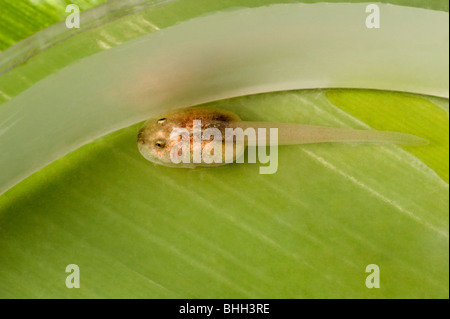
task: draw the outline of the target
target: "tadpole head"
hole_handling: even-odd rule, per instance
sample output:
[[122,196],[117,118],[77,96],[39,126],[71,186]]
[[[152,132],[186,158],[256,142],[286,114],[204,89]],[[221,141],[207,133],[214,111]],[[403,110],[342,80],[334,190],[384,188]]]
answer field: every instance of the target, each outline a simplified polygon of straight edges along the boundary
[[170,131],[163,125],[168,120],[159,118],[157,119],[151,119],[145,122],[138,132],[137,138],[137,142],[138,148],[143,157],[152,162],[159,164],[164,164],[170,161],[170,154],[169,143],[168,139],[170,135]]

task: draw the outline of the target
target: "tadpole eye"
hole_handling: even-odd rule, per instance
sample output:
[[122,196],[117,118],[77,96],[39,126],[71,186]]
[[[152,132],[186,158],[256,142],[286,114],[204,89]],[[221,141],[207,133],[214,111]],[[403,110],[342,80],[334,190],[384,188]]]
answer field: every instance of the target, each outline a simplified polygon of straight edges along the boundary
[[163,140],[158,140],[155,142],[155,146],[159,148],[164,148],[166,144],[165,143]]
[[161,125],[165,123],[167,119],[166,118],[162,118],[158,120],[157,123]]

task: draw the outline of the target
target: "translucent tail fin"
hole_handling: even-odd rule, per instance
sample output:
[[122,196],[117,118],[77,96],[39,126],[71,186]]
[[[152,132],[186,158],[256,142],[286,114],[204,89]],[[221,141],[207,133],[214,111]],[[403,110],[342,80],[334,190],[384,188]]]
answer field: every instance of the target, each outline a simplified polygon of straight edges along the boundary
[[266,140],[269,141],[270,128],[278,128],[278,145],[285,145],[298,144],[338,142],[357,143],[382,143],[412,145],[424,145],[429,144],[429,140],[409,134],[397,132],[370,130],[361,130],[341,128],[314,126],[285,123],[255,122],[236,122],[232,125],[244,129],[249,128],[254,128],[258,133],[258,128],[266,128]]

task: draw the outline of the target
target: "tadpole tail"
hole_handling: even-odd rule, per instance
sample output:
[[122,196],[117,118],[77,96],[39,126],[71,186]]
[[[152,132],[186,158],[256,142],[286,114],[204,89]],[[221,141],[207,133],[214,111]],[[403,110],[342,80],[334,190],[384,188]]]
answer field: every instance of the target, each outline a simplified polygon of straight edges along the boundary
[[[417,136],[405,133],[387,131],[369,130],[361,130],[342,128],[315,126],[286,123],[256,122],[235,122],[230,126],[243,128],[244,132],[248,128],[253,128],[258,135],[258,128],[266,128],[266,141],[270,141],[270,137],[271,133],[270,128],[278,128],[278,145],[306,144],[313,143],[381,143],[392,144],[415,145],[424,145],[429,144],[428,140]],[[250,145],[255,144],[249,139],[246,144]]]

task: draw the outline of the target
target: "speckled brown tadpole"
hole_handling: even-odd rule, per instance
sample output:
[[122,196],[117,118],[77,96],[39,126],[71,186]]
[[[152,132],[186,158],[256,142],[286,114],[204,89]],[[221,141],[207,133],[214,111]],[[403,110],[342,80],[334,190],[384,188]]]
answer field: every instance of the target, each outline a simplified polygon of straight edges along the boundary
[[[138,133],[138,148],[142,155],[148,160],[157,164],[173,167],[184,167],[213,166],[222,165],[232,162],[243,154],[246,146],[250,145],[257,146],[260,136],[271,147],[281,145],[338,142],[361,143],[393,143],[415,145],[423,145],[429,143],[425,139],[405,133],[370,130],[363,130],[305,125],[290,123],[258,122],[243,121],[235,114],[229,111],[211,107],[191,107],[172,111],[146,121]],[[231,152],[227,152],[227,147],[231,145]],[[179,157],[184,155],[181,162]],[[204,154],[211,155],[209,158]],[[210,158],[215,155],[214,160]],[[173,159],[178,156],[178,160]]]

